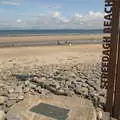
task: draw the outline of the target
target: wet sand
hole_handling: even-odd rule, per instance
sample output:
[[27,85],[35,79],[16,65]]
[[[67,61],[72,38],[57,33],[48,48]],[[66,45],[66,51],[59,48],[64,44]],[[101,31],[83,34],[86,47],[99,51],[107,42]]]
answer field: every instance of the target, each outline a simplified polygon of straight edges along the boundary
[[61,45],[64,45],[66,40],[68,40],[73,44],[101,44],[102,36],[101,34],[87,34],[89,35],[85,34],[87,35],[45,35],[41,36],[43,35],[39,36],[25,36],[9,37],[11,36],[7,37],[0,37],[0,47],[12,47],[25,46],[23,47],[28,46],[50,46],[57,45],[57,41],[59,40]]
[[102,34],[84,34],[86,35],[80,34],[82,35],[46,35],[32,36],[23,36],[9,37],[11,36],[5,37],[0,37],[0,42],[20,42],[20,41],[22,42],[25,41],[23,42],[27,41],[25,42],[30,41],[43,41],[48,40],[46,41],[51,40],[100,40],[102,38]]

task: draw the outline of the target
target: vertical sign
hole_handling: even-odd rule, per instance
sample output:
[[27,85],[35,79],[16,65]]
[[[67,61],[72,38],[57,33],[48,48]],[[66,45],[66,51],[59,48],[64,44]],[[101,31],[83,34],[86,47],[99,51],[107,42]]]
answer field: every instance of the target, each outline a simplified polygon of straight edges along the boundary
[[112,113],[113,102],[114,96],[114,90],[116,69],[116,63],[117,51],[116,53],[117,49],[117,40],[115,38],[115,31],[116,27],[115,24],[115,20],[116,14],[114,14],[115,12],[115,1],[111,0],[105,0],[105,8],[104,12],[105,10],[104,23],[104,30],[105,36],[103,38],[103,52],[102,63],[102,67],[101,72],[102,70],[101,83],[102,83],[101,86],[102,88],[106,88],[107,90],[107,96],[106,107],[106,111]]
[[105,110],[108,112],[110,112],[111,115],[116,117],[117,119],[120,114],[120,39],[119,41],[120,37],[120,22],[119,24],[120,16],[120,0],[105,0],[105,6],[104,27],[104,31],[105,35],[103,38],[103,50],[102,65],[101,72],[102,70],[101,83],[101,87],[105,89],[107,89],[107,93],[106,108]]
[[117,15],[116,19],[117,23],[117,31],[116,32],[117,36],[116,36],[119,42],[118,43],[118,55],[117,68],[116,77],[115,92],[114,103],[113,116],[119,119],[120,119],[120,0],[118,0],[117,3],[116,7],[117,11]]

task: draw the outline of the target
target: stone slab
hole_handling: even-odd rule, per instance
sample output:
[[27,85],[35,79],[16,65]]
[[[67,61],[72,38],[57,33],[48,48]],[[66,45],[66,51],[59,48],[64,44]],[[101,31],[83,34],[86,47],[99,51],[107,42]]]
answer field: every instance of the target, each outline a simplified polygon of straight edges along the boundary
[[92,103],[89,100],[74,96],[72,97],[61,96],[57,96],[53,95],[48,97],[40,97],[42,98],[35,96],[37,97],[28,95],[22,102],[21,102],[12,107],[10,111],[7,114],[7,116],[20,116],[21,118],[21,120],[55,120],[55,119],[45,116],[44,115],[35,113],[30,111],[31,108],[38,104],[43,103],[53,105],[59,107],[66,108],[70,110],[68,114],[68,118],[65,120],[96,120],[96,112],[94,108]]

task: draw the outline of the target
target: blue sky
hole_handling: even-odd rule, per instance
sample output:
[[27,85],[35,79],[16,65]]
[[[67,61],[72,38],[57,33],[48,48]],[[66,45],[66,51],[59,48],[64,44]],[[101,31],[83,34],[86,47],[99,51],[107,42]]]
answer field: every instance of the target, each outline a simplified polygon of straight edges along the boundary
[[48,29],[53,28],[57,29],[70,28],[80,29],[85,28],[91,29],[98,28],[102,28],[104,12],[103,13],[104,7],[104,0],[0,0],[0,16],[2,16],[0,19],[0,29]]

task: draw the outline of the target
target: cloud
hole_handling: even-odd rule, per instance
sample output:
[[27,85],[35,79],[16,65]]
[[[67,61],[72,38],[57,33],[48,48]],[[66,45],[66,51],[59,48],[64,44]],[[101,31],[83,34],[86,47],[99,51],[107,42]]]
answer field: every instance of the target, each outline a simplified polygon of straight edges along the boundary
[[104,13],[98,12],[89,11],[89,16],[96,17],[103,17],[104,15]]
[[9,1],[3,0],[5,1],[0,1],[0,4],[6,5],[19,6],[21,4],[17,1]]
[[96,12],[90,11],[86,14],[75,13],[70,20],[70,22],[72,26],[76,26],[77,28],[77,26],[83,28],[102,28],[103,27],[104,13],[98,12]]
[[[100,12],[98,12],[90,11],[86,14],[77,13],[77,12],[72,15],[68,17],[62,15],[62,13],[58,11],[55,11],[50,14],[42,14],[38,16],[30,16],[26,18],[28,19],[24,20],[19,18],[13,22],[8,25],[9,21],[8,21],[7,25],[12,28],[22,28],[26,29],[24,28],[30,29],[28,28],[33,29],[65,29],[63,28],[68,29],[72,29],[70,28],[75,29],[99,29],[103,28],[104,13]],[[5,22],[4,25],[6,25]]]
[[62,8],[60,5],[56,4],[41,4],[40,6],[41,8],[50,9],[50,10],[53,9],[53,10],[57,9],[57,10]]
[[17,19],[17,23],[21,23],[23,21],[21,19]]
[[60,17],[60,12],[56,12],[58,11],[54,12],[53,12],[52,16],[55,17]]
[[82,18],[84,16],[78,13],[74,13],[76,14],[74,16],[78,18]]

